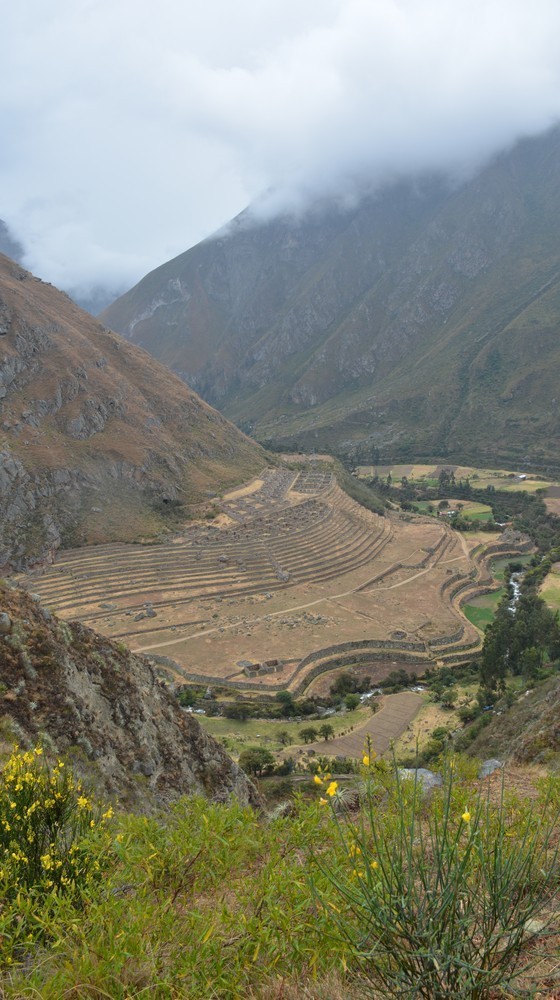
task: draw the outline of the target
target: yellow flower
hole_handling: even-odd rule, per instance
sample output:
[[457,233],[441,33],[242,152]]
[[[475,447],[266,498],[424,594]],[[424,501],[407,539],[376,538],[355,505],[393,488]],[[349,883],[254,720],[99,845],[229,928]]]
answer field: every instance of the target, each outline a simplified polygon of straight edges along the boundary
[[124,835],[121,833],[120,833],[116,835],[115,839],[118,844],[122,843],[124,839]]
[[80,809],[84,809],[88,807],[89,805],[89,800],[84,796],[80,796],[77,800],[77,804]]
[[466,823],[470,822],[471,816],[470,812],[466,808],[465,811],[462,815],[462,820]]
[[370,863],[370,867],[372,870],[376,870],[378,867],[378,862],[375,860]]
[[327,805],[328,800],[322,797],[319,800],[319,802],[322,806]]
[[338,787],[338,782],[334,781],[331,781],[331,782],[326,790],[326,794],[332,797],[333,796],[335,795]]
[[370,763],[370,759],[369,755],[365,754],[363,757],[362,762],[365,767],[369,767]]
[[103,812],[102,819],[106,820],[110,820],[113,816],[113,811],[112,807],[108,807],[108,808],[104,814]]
[[315,774],[313,780],[315,784],[319,786],[323,784],[323,779],[317,774]]

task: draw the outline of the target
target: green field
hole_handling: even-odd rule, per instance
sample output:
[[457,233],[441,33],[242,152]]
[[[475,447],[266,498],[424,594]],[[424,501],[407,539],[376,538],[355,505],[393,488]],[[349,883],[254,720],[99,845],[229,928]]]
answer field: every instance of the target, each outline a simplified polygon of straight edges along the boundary
[[414,509],[419,513],[430,515],[431,514],[436,515],[437,505],[432,501],[423,501],[415,501],[413,505]]
[[531,492],[560,484],[539,476],[532,476],[525,479],[520,478],[523,473],[506,470],[495,470],[441,463],[440,466],[419,464],[409,465],[402,464],[373,466],[369,465],[359,466],[356,471],[360,477],[369,478],[376,474],[381,478],[386,478],[390,473],[394,486],[399,486],[403,475],[411,482],[424,486],[438,486],[436,468],[453,469],[457,481],[468,478],[475,489],[483,489],[490,485],[497,489],[512,490],[520,490]]
[[491,567],[492,576],[497,580],[503,581],[506,568],[512,563],[518,563],[524,566],[528,565],[533,557],[531,553],[525,554],[513,557],[510,556],[498,559],[492,562]]
[[197,716],[198,721],[211,735],[220,740],[231,753],[237,755],[249,745],[262,745],[274,752],[285,748],[278,737],[281,732],[287,732],[290,741],[289,745],[301,745],[302,741],[299,735],[301,729],[311,726],[317,729],[326,722],[333,727],[336,736],[366,721],[371,715],[371,708],[361,706],[352,711],[347,711],[321,719],[302,719],[296,722],[290,722],[282,720],[258,719],[249,719],[245,721],[216,717]]
[[500,601],[507,591],[502,587],[498,591],[475,598],[468,604],[463,605],[461,609],[463,613],[471,623],[483,631],[492,622],[497,607]]
[[546,577],[540,590],[540,594],[550,608],[555,611],[560,611],[560,568],[558,564],[555,564],[550,572]]

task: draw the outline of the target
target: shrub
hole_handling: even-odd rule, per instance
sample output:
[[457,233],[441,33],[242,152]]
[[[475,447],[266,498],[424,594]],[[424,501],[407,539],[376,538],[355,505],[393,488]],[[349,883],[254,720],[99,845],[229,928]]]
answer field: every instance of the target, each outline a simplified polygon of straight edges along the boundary
[[48,916],[57,901],[66,896],[74,906],[100,881],[107,859],[107,825],[112,815],[111,807],[104,811],[90,799],[61,760],[52,767],[46,762],[41,746],[26,752],[16,747],[5,766],[0,783],[0,890],[4,903],[1,915],[0,957],[10,963],[18,943],[44,937],[48,930]]
[[[364,807],[360,824],[350,824],[332,808],[339,839],[347,854],[347,877],[343,880],[333,872],[331,882],[339,894],[337,925],[340,937],[349,942],[367,980],[392,997],[418,997],[427,1000],[484,1000],[497,988],[506,988],[523,965],[524,947],[542,925],[534,920],[559,881],[558,846],[553,847],[552,837],[560,816],[559,804],[551,793],[535,812],[529,807],[513,813],[504,801],[504,792],[496,806],[480,795],[468,805],[460,800],[464,794],[451,766],[446,765],[442,790],[427,805],[419,780],[402,779],[395,767],[389,814],[379,812],[380,786],[366,756],[368,774]],[[328,874],[328,866],[318,859],[317,864],[323,875]],[[338,797],[327,789],[332,804]],[[332,897],[327,904],[333,913]]]

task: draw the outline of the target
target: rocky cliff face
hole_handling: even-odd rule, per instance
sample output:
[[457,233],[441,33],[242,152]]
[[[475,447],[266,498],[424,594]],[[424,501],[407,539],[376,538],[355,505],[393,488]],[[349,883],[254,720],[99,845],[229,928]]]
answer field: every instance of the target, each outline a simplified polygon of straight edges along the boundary
[[300,219],[286,218],[257,224],[245,213],[223,232],[154,271],[102,314],[105,322],[173,367],[193,387],[264,441],[347,451],[381,449],[393,458],[424,454],[536,460],[542,464],[555,461],[560,439],[560,417],[553,373],[560,363],[557,327],[560,315],[560,244],[556,220],[560,207],[560,132],[557,128],[545,136],[523,143],[460,185],[423,177],[414,184],[398,184],[346,211],[324,204]]
[[188,389],[183,382],[146,354],[107,330],[58,291],[33,277],[8,258],[0,256],[0,541],[0,569],[20,568],[50,557],[61,543],[77,544],[115,539],[153,538],[174,523],[173,519],[212,492],[247,477],[267,463],[263,451]]
[[42,740],[47,750],[69,757],[75,770],[105,797],[115,798],[131,809],[151,810],[185,794],[199,793],[220,802],[235,794],[241,802],[257,806],[261,803],[253,784],[215,741],[204,732],[197,720],[180,708],[147,661],[75,622],[61,623],[27,593],[0,583],[0,737],[29,747]]

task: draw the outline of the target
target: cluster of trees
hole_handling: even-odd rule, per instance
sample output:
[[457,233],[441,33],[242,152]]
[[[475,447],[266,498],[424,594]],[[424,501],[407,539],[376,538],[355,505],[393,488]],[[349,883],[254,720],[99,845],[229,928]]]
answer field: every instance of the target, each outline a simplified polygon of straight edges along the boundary
[[537,678],[545,659],[554,660],[560,658],[560,629],[557,612],[553,613],[535,592],[521,593],[514,610],[511,606],[511,593],[506,594],[498,606],[493,622],[486,629],[480,665],[480,678],[483,689],[489,692],[499,692],[505,689],[505,679],[508,674],[523,675],[529,680]]
[[362,678],[357,677],[347,672],[342,672],[330,686],[330,693],[333,698],[342,697],[348,694],[359,694],[367,692],[371,687],[371,677],[369,676]]
[[300,739],[306,744],[314,742],[319,738],[327,741],[335,736],[335,732],[333,726],[328,723],[323,723],[318,727],[310,726],[302,728],[299,732]]

